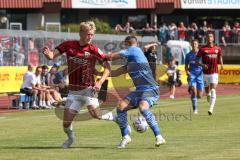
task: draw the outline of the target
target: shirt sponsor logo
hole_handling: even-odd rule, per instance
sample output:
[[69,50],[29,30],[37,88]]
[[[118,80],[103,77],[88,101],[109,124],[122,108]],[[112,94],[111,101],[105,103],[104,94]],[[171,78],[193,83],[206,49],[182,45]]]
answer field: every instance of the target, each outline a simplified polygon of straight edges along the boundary
[[83,65],[85,65],[89,62],[87,60],[80,58],[74,57],[70,57],[69,60],[74,61],[72,62],[76,63]]
[[215,54],[208,54],[207,57],[212,58],[217,58],[217,55]]

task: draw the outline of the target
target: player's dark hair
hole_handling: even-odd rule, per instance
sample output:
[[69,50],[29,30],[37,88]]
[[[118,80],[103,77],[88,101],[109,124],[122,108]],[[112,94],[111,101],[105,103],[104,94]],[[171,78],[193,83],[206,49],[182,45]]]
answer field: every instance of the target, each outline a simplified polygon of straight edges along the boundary
[[49,69],[47,65],[43,65],[42,68],[43,70],[48,69]]
[[125,38],[125,41],[132,42],[134,41],[137,42],[137,40],[136,36],[132,35],[128,36]]
[[191,43],[195,42],[199,43],[199,40],[198,39],[194,39],[190,41],[192,42]]

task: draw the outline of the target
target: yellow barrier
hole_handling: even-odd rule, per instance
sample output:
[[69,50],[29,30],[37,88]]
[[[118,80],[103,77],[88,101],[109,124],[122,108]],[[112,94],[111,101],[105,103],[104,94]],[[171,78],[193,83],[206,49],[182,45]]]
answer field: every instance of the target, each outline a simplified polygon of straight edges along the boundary
[[[0,68],[0,93],[13,92],[19,92],[20,86],[21,86],[24,73],[28,70],[26,66],[21,67],[3,66],[1,67]],[[225,65],[223,70],[219,70],[219,83],[240,83],[240,65]],[[124,75],[114,78],[109,78],[109,88],[116,87],[129,87],[127,88],[133,87],[132,81],[128,75]],[[167,67],[163,65],[159,65],[157,68],[157,76],[159,81],[166,81],[167,79],[167,75],[165,74],[166,68]],[[184,65],[180,65],[178,68],[180,69],[181,73],[181,79],[183,83],[183,84],[187,84],[187,78],[186,74],[184,70]]]
[[23,77],[24,73],[27,71],[27,67],[26,66],[22,67],[16,67],[2,66],[4,67],[0,67],[0,93],[11,92],[19,92]]

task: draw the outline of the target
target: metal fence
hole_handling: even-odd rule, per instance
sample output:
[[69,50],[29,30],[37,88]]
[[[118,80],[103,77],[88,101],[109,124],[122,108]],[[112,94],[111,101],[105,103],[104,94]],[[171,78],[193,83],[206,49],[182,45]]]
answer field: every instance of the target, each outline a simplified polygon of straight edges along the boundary
[[[26,65],[30,63],[36,66],[42,64],[52,65],[55,63],[60,63],[60,65],[65,64],[66,60],[65,55],[61,56],[54,60],[47,60],[42,53],[42,48],[47,46],[51,49],[53,49],[62,42],[66,40],[79,40],[79,33],[62,33],[56,32],[34,31],[28,31],[0,30],[0,41],[1,39],[0,48],[0,66],[19,66]],[[96,34],[95,39],[94,37],[93,43],[96,45],[106,53],[110,51],[116,51],[124,48],[123,43],[122,43],[126,35],[114,35]],[[140,46],[148,42],[157,42],[157,38],[150,36],[144,37],[139,37]]]
[[[6,30],[0,30],[0,41],[1,39],[0,48],[0,66],[17,66],[26,65],[30,63],[35,65],[39,65],[43,64],[52,65],[55,63],[65,64],[66,60],[65,55],[62,56],[50,61],[46,59],[42,53],[42,48],[47,45],[50,49],[54,49],[55,46],[66,40],[79,40],[79,33],[44,32],[46,31],[28,31]],[[100,34],[96,34],[93,42],[106,53],[110,51],[116,51],[124,48],[123,41],[126,35],[116,35]],[[240,51],[240,35],[231,32],[229,35],[231,37],[224,37],[225,33],[221,30],[214,30],[215,38],[217,44],[222,45],[226,45],[230,46],[231,53],[237,55]],[[140,36],[138,38],[140,45],[140,47],[147,43],[152,42],[158,42],[160,36],[158,32],[153,32],[150,34],[139,34]],[[165,47],[165,42],[171,39],[178,40],[179,38],[178,32],[176,32],[174,38],[170,38],[169,33],[167,33],[165,41],[161,41],[163,45],[158,47],[158,62],[162,63],[162,46]],[[201,37],[195,37],[200,39],[202,44],[205,43],[205,36]],[[190,40],[189,34],[190,33],[186,32],[186,40]],[[225,44],[221,41],[225,38]],[[235,50],[231,50],[232,48]]]

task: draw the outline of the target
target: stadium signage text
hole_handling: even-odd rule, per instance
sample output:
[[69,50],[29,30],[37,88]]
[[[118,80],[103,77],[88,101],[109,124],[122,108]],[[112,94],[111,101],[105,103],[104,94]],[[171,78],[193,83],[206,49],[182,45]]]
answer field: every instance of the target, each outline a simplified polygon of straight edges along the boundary
[[181,5],[183,9],[239,9],[240,7],[240,0],[181,0]]
[[112,9],[117,8],[121,9],[132,8],[136,8],[136,0],[72,0],[72,8],[92,8],[107,9],[105,8]]
[[220,75],[240,75],[240,70],[220,70]]

